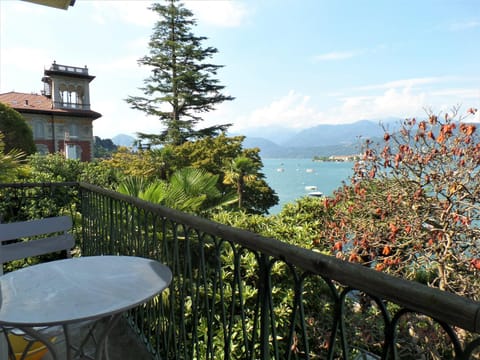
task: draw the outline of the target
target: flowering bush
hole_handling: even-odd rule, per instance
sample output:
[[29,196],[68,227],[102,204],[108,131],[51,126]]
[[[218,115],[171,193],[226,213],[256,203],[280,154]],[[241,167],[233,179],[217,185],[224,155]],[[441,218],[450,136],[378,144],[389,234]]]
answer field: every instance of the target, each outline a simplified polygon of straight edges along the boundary
[[467,122],[468,118],[478,110],[470,108],[465,116],[460,116],[457,108],[441,117],[429,112],[426,120],[406,119],[398,131],[390,132],[384,127],[385,133],[383,142],[366,141],[363,159],[355,164],[351,184],[345,185],[336,192],[333,197],[325,200],[325,204],[334,214],[321,231],[323,238],[329,241],[335,255],[340,258],[411,279],[415,279],[444,290],[478,299],[480,286],[477,273],[480,269],[480,176],[480,143],[475,124]]

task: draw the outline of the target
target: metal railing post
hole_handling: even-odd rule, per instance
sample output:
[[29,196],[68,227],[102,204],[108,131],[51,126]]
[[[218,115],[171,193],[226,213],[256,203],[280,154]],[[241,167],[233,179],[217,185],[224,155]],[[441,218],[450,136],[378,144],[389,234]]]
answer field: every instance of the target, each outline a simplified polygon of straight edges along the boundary
[[259,264],[260,270],[259,275],[259,289],[258,293],[260,304],[260,358],[263,360],[269,360],[270,358],[269,340],[270,336],[269,326],[270,312],[270,295],[269,266],[269,262],[267,254],[262,254],[259,259]]

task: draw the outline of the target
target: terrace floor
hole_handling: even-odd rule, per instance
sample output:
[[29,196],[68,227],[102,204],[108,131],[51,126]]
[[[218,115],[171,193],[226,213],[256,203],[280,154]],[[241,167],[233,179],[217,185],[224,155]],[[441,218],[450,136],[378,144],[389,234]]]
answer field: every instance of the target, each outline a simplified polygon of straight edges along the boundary
[[[145,346],[124,319],[122,318],[112,331],[108,339],[108,353],[111,360],[115,360],[119,359],[124,360],[148,360],[152,359],[152,355],[147,351]],[[88,328],[83,328],[72,330],[73,343],[80,341],[88,331]],[[66,358],[64,347],[65,343],[62,341],[57,344],[58,354],[60,360]],[[87,355],[93,356],[95,352],[95,347],[93,343],[86,347],[86,351]],[[42,360],[52,360],[51,354],[47,354]]]

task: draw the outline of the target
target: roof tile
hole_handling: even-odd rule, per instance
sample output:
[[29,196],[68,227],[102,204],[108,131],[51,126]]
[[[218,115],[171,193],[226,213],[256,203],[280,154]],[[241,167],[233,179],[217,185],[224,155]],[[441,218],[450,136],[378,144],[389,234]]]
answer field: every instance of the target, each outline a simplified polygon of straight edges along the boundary
[[89,117],[98,118],[102,115],[94,111],[89,110],[54,108],[52,99],[46,96],[37,94],[31,94],[15,92],[10,92],[6,93],[0,94],[0,102],[6,104],[20,112],[25,111],[33,112],[37,111],[68,115],[69,114],[83,114]]

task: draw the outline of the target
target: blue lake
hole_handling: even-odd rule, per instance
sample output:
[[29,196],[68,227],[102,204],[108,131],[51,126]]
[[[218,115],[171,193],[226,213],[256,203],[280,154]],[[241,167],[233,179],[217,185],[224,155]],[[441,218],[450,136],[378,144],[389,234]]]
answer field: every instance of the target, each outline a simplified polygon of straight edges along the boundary
[[325,195],[331,195],[336,189],[342,185],[342,181],[347,181],[352,174],[353,162],[315,162],[310,159],[262,159],[264,166],[262,170],[270,187],[275,190],[280,200],[279,205],[273,207],[269,210],[270,214],[277,214],[286,203],[292,202],[301,197],[307,196],[309,191],[305,188],[314,186]]

